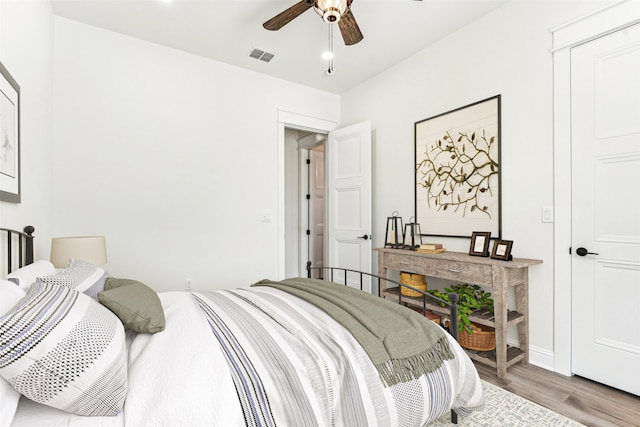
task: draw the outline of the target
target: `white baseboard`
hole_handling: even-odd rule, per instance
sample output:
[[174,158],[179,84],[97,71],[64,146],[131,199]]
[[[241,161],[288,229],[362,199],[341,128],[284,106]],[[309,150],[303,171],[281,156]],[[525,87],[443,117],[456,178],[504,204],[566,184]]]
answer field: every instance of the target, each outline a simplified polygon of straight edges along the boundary
[[529,358],[529,362],[534,365],[550,371],[555,371],[555,360],[553,352],[545,349],[530,346]]
[[[538,347],[529,345],[529,363],[547,370],[554,372],[555,362],[554,354],[552,351]],[[511,339],[507,339],[507,344],[512,346],[519,347],[519,341]]]

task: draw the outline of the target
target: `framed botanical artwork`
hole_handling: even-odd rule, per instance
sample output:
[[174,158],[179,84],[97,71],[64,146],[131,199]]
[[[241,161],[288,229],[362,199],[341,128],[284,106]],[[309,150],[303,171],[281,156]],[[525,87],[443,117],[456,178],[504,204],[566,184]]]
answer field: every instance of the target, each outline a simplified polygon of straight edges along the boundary
[[20,203],[21,198],[20,191],[20,97],[20,90],[19,86],[4,66],[0,62],[0,201],[16,203]]
[[511,250],[512,250],[513,241],[507,240],[501,240],[499,239],[494,241],[494,243],[491,255],[491,259],[496,259],[508,261],[512,260]]
[[470,249],[468,254],[474,256],[489,257],[489,252],[490,232],[473,232],[472,235]]
[[415,220],[421,224],[423,234],[429,235],[455,237],[470,237],[475,230],[487,230],[494,236],[501,237],[500,147],[501,141],[501,94],[415,123]]

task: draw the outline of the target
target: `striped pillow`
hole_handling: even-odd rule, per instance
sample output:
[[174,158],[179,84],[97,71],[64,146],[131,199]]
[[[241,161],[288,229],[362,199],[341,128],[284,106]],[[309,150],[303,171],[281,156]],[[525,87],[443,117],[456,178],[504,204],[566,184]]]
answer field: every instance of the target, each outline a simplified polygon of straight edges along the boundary
[[97,296],[99,292],[103,291],[106,278],[111,276],[104,270],[97,266],[82,260],[72,259],[66,268],[57,274],[43,277],[38,277],[36,281],[42,283],[54,284],[67,287],[84,293],[97,301]]
[[35,283],[29,289],[28,294],[0,319],[0,333],[2,340],[0,347],[0,374],[18,391],[31,400],[69,412],[87,416],[117,415],[122,410],[127,390],[127,364],[124,329],[118,318],[107,309],[83,294],[66,287],[43,283]]

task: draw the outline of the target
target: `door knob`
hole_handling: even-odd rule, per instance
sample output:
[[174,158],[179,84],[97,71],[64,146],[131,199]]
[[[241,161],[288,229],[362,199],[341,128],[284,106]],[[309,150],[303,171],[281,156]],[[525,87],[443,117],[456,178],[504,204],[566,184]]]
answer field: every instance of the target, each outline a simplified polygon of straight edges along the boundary
[[357,237],[360,239],[367,240],[371,237],[370,236],[365,234],[366,235],[360,236]]
[[597,253],[589,252],[586,248],[582,247],[580,247],[576,249],[576,254],[580,256],[593,255],[600,255]]

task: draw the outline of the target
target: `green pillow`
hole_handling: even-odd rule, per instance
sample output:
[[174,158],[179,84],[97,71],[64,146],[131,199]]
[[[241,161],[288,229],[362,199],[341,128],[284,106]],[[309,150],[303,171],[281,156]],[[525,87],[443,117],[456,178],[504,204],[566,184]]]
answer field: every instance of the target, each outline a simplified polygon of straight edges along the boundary
[[164,312],[158,295],[149,287],[138,281],[127,279],[119,279],[111,277],[106,279],[104,291],[98,293],[98,301],[117,315],[127,329],[138,332],[149,333],[155,333],[165,330],[165,321]]

